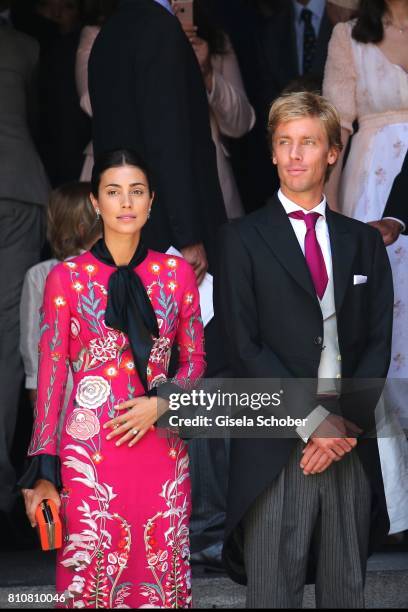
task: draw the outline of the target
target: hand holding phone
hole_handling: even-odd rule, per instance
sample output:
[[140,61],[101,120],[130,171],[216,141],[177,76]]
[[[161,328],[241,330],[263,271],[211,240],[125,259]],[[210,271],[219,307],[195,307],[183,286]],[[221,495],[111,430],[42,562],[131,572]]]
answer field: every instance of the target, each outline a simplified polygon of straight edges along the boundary
[[172,0],[172,7],[175,14],[183,25],[185,26],[194,24],[194,9],[193,4],[194,0]]

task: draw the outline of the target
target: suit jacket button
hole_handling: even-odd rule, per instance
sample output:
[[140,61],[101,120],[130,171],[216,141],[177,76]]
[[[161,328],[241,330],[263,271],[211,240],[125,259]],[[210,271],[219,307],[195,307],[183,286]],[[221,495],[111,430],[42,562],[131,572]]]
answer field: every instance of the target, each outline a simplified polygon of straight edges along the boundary
[[322,344],[323,340],[324,339],[320,336],[318,336],[314,338],[314,342],[315,344],[320,346]]

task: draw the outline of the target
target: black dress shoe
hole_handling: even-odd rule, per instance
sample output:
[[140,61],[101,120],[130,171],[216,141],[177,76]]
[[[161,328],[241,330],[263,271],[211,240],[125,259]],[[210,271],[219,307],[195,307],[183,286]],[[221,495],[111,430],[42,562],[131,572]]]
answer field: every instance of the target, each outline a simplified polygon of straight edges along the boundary
[[191,554],[190,559],[191,565],[194,567],[200,566],[201,569],[206,572],[212,572],[223,573],[225,570],[222,560],[222,541],[206,548],[201,551],[197,552]]

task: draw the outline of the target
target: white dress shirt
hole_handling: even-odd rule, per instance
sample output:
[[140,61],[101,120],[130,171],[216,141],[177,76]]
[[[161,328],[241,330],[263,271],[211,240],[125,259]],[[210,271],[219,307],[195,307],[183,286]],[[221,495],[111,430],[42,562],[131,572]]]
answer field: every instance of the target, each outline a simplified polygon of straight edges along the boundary
[[[332,259],[329,233],[326,218],[326,209],[327,203],[325,195],[320,203],[312,209],[308,211],[293,202],[289,199],[279,189],[278,197],[285,211],[288,215],[293,212],[298,211],[308,214],[315,211],[321,215],[317,221],[315,227],[317,240],[321,248],[329,280],[332,276]],[[322,406],[318,405],[308,416],[306,425],[303,427],[299,427],[295,430],[306,444],[310,437],[315,430],[330,413]],[[305,249],[306,223],[301,219],[296,219],[288,217],[304,255]]]
[[304,35],[304,22],[301,17],[301,13],[304,8],[309,9],[312,13],[312,25],[315,31],[316,39],[318,38],[322,19],[324,14],[326,4],[326,0],[309,0],[308,4],[305,7],[296,0],[292,0],[294,6],[295,20],[295,30],[297,46],[299,70],[299,74],[303,75],[303,57]]
[[[329,233],[326,218],[326,209],[327,203],[325,195],[321,202],[315,207],[312,210],[308,211],[291,201],[279,189],[278,197],[288,215],[293,212],[300,211],[306,214],[313,212],[317,212],[321,215],[317,221],[315,227],[317,240],[321,248],[328,276],[330,278],[332,271],[332,260]],[[305,249],[306,223],[301,219],[296,219],[289,217],[290,221],[303,253],[305,255]]]

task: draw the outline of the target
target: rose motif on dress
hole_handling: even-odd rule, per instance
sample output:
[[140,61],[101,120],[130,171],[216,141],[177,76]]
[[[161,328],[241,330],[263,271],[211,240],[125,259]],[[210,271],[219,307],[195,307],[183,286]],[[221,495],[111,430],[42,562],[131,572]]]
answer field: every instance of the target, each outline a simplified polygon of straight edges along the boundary
[[79,383],[76,395],[76,400],[77,404],[84,408],[91,409],[96,409],[107,401],[110,393],[110,387],[108,382],[103,378],[99,376],[88,376],[83,379]]
[[150,356],[150,360],[155,363],[160,363],[164,361],[169,357],[170,351],[170,339],[163,336],[155,339],[154,344],[152,348]]
[[66,428],[67,433],[76,439],[83,441],[86,441],[99,433],[100,429],[99,421],[93,412],[88,409],[82,408],[73,411],[73,413],[68,417]]

